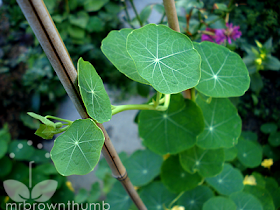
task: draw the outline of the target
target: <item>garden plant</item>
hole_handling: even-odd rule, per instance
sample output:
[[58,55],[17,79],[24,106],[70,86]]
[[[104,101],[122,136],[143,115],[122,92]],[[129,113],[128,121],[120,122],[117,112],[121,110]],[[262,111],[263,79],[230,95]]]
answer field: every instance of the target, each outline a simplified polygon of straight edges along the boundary
[[[186,209],[271,210],[279,208],[279,188],[276,180],[271,176],[264,177],[256,172],[244,178],[243,170],[262,166],[267,170],[272,165],[271,161],[276,159],[269,148],[280,146],[280,135],[275,124],[263,125],[262,131],[269,134],[266,156],[272,159],[263,161],[263,149],[257,141],[255,135],[249,132],[242,133],[242,123],[236,108],[228,98],[242,96],[250,87],[250,78],[248,69],[240,56],[223,45],[207,41],[199,42],[193,41],[186,35],[181,33],[173,1],[163,0],[169,27],[162,24],[147,24],[138,17],[141,29],[126,28],[116,31],[111,31],[102,42],[101,49],[104,54],[118,70],[132,80],[152,87],[154,95],[144,104],[112,105],[103,85],[102,80],[93,66],[81,57],[77,64],[77,90],[74,81],[70,84],[71,88],[64,83],[67,92],[76,91],[76,95],[81,98],[80,104],[85,107],[86,114],[74,122],[49,115],[43,116],[30,112],[28,114],[42,123],[35,133],[45,139],[52,139],[55,134],[62,133],[55,141],[50,156],[58,172],[63,176],[87,174],[93,170],[98,162],[104,143],[108,137],[101,124],[110,120],[114,115],[127,110],[140,110],[135,120],[138,124],[139,134],[146,149],[137,151],[129,157],[122,158],[132,183],[137,189],[143,202],[147,209]],[[135,201],[133,194],[129,199],[120,183],[116,182],[107,196],[107,201],[113,209],[145,209],[141,202]],[[227,34],[232,25],[228,24],[228,10],[221,4],[217,4],[225,13],[225,24],[222,38],[225,43],[240,36]],[[102,164],[98,170],[100,178],[105,179],[108,167]],[[213,36],[213,29],[204,31],[209,37]],[[120,177],[116,177],[121,181],[126,179],[126,173]],[[198,27],[192,35],[198,36]],[[89,201],[81,199],[84,204]]]

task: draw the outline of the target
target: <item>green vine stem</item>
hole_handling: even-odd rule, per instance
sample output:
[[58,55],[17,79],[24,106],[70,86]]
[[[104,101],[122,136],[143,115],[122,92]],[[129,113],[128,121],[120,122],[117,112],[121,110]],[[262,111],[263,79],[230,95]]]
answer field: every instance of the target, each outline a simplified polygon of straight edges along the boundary
[[44,117],[47,119],[52,119],[60,121],[65,122],[69,125],[70,125],[74,122],[72,121],[61,118],[53,116],[48,115]]
[[171,209],[172,205],[186,192],[184,191],[182,192],[169,204],[168,209]]
[[195,88],[191,88],[191,97],[192,101],[194,101],[195,103],[196,97],[195,92]]
[[131,24],[131,20],[130,16],[128,12],[126,1],[123,1],[125,14],[126,14],[127,21],[130,26],[130,27],[134,29],[135,27]]
[[137,11],[134,4],[133,0],[130,0],[131,5],[135,14],[138,21],[141,27],[143,26],[143,24]]
[[[166,111],[168,109],[170,101],[170,94],[166,94],[164,98],[164,105],[160,106],[155,106],[156,102],[151,104],[131,104],[127,105],[113,106],[112,113],[112,115],[114,115],[121,112],[128,110],[149,110]],[[162,101],[158,100],[158,104]],[[159,93],[158,95],[160,95]]]

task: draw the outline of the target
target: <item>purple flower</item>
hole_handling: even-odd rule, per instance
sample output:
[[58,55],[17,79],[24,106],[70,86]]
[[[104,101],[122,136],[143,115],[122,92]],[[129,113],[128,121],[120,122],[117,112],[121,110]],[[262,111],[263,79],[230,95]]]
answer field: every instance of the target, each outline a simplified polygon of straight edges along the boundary
[[[231,24],[227,23],[226,26],[228,27],[225,29],[214,29],[206,28],[205,34],[202,35],[202,41],[206,41],[215,42],[219,44],[223,43],[226,41],[230,44],[232,43],[231,39],[236,40],[238,37],[239,39],[242,34],[241,31],[238,29],[241,27],[237,26],[233,26],[232,22]],[[213,35],[209,35],[211,34],[209,32],[213,33]]]

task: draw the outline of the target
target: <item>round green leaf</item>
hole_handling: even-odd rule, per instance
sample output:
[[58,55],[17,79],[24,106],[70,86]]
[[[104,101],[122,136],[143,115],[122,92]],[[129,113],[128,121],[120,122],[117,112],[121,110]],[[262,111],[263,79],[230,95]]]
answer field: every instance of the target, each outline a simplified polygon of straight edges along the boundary
[[81,57],[78,62],[78,82],[81,95],[86,108],[87,112],[91,118],[95,119],[97,122],[102,123],[106,122],[110,120],[112,116],[111,105],[109,97],[103,85],[102,79],[100,78],[95,69],[88,61],[84,61]]
[[158,91],[166,94],[177,93],[193,87],[197,85],[200,78],[200,66],[201,60],[199,55],[194,48],[192,43],[188,37],[180,33],[176,32],[168,27],[163,25],[149,24],[139,29],[134,30],[127,36],[127,50],[129,54],[134,61],[139,75],[146,80]]
[[273,123],[268,123],[264,124],[260,127],[262,128],[260,128],[263,133],[267,133],[267,134],[275,132],[277,129],[277,125]]
[[183,206],[188,210],[201,210],[203,205],[206,201],[214,196],[214,194],[210,188],[206,186],[202,185],[201,186],[197,186],[197,187],[191,190],[184,192],[184,193],[179,199],[177,203],[179,204],[177,205]]
[[264,177],[263,178],[262,174],[259,173],[254,171],[251,175],[254,176],[255,180],[256,178],[256,182],[257,186],[264,188],[265,188],[265,184],[266,185]]
[[110,209],[123,210],[128,210],[132,203],[132,201],[129,196],[120,182],[116,182],[113,187],[112,190],[107,195],[106,203],[109,203],[110,207]]
[[219,196],[209,199],[203,206],[203,209],[201,210],[214,210],[212,209],[219,210],[236,210],[237,208],[234,202],[230,199],[225,197]]
[[128,34],[133,30],[131,29],[126,28],[118,31],[111,31],[105,39],[104,38],[102,42],[101,49],[102,51],[105,55],[114,65],[120,72],[124,74],[131,79],[138,82],[146,84],[150,84],[140,76],[137,71],[134,62],[130,56],[129,55],[126,49],[126,43]]
[[57,173],[57,171],[52,163],[43,163],[45,164],[41,164],[37,166],[36,167],[36,168],[32,170],[40,172],[46,175],[56,175]]
[[144,144],[152,151],[158,154],[162,155],[170,153],[171,154],[176,154],[186,149],[190,148],[195,144],[197,135],[203,130],[204,126],[202,113],[200,109],[193,101],[184,99],[180,93],[176,95],[172,95],[170,103],[168,110],[163,112],[157,111],[141,111],[139,115],[138,123],[139,133],[140,137],[144,140]]
[[206,150],[202,149],[196,146],[195,146],[190,149],[186,150],[181,153],[180,154],[180,162],[183,168],[190,173],[194,173],[197,172],[203,177],[210,177],[214,176],[218,174],[222,171],[224,162],[224,149]]
[[36,149],[38,150],[35,150],[33,154],[29,159],[31,162],[31,160],[35,161],[36,164],[42,163],[46,163],[51,161],[50,160],[49,152],[43,149],[41,150]]
[[179,157],[177,156],[172,156],[165,160],[164,162],[161,169],[161,177],[162,181],[167,188],[171,191],[177,193],[179,193],[183,191],[190,190],[196,187],[202,180],[202,179],[197,173],[193,174],[188,173],[188,172],[183,169],[179,162]]
[[234,97],[243,95],[249,87],[250,83],[250,79],[248,71],[243,61],[238,54],[231,51],[225,47],[214,43],[208,42],[204,42],[200,43],[194,43],[195,48],[201,56],[202,61],[201,68],[201,79],[199,83],[196,87],[198,91],[208,96],[215,97]]
[[258,141],[258,137],[256,133],[249,131],[242,131],[241,136],[246,140],[250,140],[256,142]]
[[271,146],[276,147],[280,145],[280,132],[273,132],[275,133],[271,133],[268,139],[269,142]]
[[204,117],[205,126],[204,130],[198,137],[197,141],[197,145],[203,148],[210,149],[215,149],[223,147],[229,148],[235,145],[241,133],[241,129],[242,123],[240,118],[236,109],[229,99],[212,99],[210,103],[202,99],[202,97],[198,97],[196,101],[202,110]]
[[8,151],[9,152],[11,157],[12,157],[16,160],[25,160],[29,161],[31,156],[32,156],[35,150],[33,146],[28,145],[26,140],[15,140],[10,143]]
[[237,192],[230,195],[230,199],[233,200],[237,207],[237,210],[263,210],[261,203],[259,202],[257,198],[256,199],[253,195],[243,192]]
[[8,157],[4,156],[4,157],[0,159],[1,170],[0,171],[0,177],[3,177],[7,175],[11,172],[12,168],[12,162]]
[[230,148],[226,148],[224,149],[225,157],[225,161],[230,161],[234,160],[237,156],[238,152],[237,148],[235,146]]
[[147,208],[148,209],[163,210],[165,209],[164,206],[166,207],[176,198],[176,194],[172,193],[166,189],[166,188],[161,182],[155,181],[157,182],[152,182],[152,183],[144,187],[141,191],[140,196],[142,200]]
[[275,210],[275,209],[272,197],[271,197],[269,192],[265,189],[258,186],[245,185],[244,190],[244,192],[250,193],[251,194],[257,198],[261,203],[263,208],[263,210]]
[[262,149],[258,142],[254,142],[246,140],[242,138],[240,138],[236,147],[238,150],[238,159],[243,165],[247,167],[252,168],[256,167],[261,164],[262,158]]
[[207,183],[211,185],[219,194],[225,195],[229,195],[234,192],[237,192],[242,191],[243,187],[243,176],[240,171],[234,168],[229,164],[225,164],[222,172],[216,176],[215,177],[207,178],[206,179]]
[[100,10],[105,4],[109,2],[109,0],[97,0],[91,1],[93,0],[88,0],[86,1],[85,1],[84,5],[84,9],[88,12],[94,12]]
[[74,175],[72,174],[82,175],[86,174],[93,170],[98,161],[100,157],[101,150],[104,143],[105,138],[100,128],[95,124],[93,120],[89,119],[83,119],[74,121],[67,131],[61,135],[54,141],[54,145],[51,151],[51,157],[53,161],[58,172],[64,176]]
[[135,186],[142,186],[148,183],[154,179],[154,178],[160,174],[160,170],[163,160],[162,156],[160,156],[148,150],[139,150],[135,152],[124,162],[124,164],[130,177],[131,183]]
[[270,145],[266,144],[265,146],[264,144],[263,150],[264,156],[269,157],[267,158],[272,158],[274,162],[275,161],[276,161],[280,159],[280,157],[279,150],[276,148],[271,147]]

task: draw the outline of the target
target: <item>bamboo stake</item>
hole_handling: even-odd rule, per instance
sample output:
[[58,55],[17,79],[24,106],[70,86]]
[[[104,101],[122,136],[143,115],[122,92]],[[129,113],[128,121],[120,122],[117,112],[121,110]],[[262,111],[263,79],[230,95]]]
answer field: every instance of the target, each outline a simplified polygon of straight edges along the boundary
[[[77,79],[77,72],[74,66],[67,50],[53,22],[43,1],[44,0],[17,0],[18,3],[22,11],[30,25],[33,31],[40,43],[49,60],[57,74],[67,93],[71,99],[80,115],[83,118],[89,118],[78,90]],[[147,210],[147,209],[137,193],[128,177],[126,170],[121,161],[105,129],[103,125],[98,123],[98,127],[102,130],[105,137],[105,141],[102,149],[102,153],[110,167],[112,171],[113,176],[120,181],[130,197],[139,210]]]
[[[180,32],[180,29],[177,14],[175,6],[175,4],[174,0],[163,0],[163,3],[165,10],[168,22],[169,27],[175,31]],[[191,93],[190,89],[183,91],[183,96],[186,98],[191,99]]]

